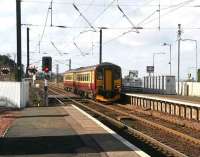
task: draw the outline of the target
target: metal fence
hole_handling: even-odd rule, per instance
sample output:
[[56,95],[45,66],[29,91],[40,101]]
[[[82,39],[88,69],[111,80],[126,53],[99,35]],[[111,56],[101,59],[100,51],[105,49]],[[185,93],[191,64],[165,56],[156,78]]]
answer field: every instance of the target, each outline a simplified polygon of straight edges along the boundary
[[0,68],[0,81],[15,81],[16,77],[16,72],[15,67],[11,67],[6,65],[1,65]]
[[148,109],[161,112],[172,115],[177,116],[182,118],[187,119],[193,120],[200,121],[200,106],[198,103],[194,103],[176,100],[171,100],[166,98],[162,98],[153,96],[148,96],[140,94],[141,95],[133,94],[126,94],[129,104],[133,105],[146,109]]

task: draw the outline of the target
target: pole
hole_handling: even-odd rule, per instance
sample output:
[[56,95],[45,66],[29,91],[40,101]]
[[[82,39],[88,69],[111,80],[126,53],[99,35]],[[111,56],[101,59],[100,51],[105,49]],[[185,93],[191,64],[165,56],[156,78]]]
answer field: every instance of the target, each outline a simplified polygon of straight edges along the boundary
[[181,24],[178,24],[178,93],[177,93],[179,96],[179,89],[180,75],[180,48],[181,34]]
[[159,9],[158,8],[159,16],[159,25],[158,28],[160,32],[160,11],[161,13],[160,4],[160,0],[159,1],[159,7],[158,5]]
[[102,29],[100,29],[100,50],[99,54],[100,52],[99,57],[99,64],[103,63],[102,62]]
[[56,83],[58,83],[58,76],[59,70],[59,66],[60,65],[56,64]]
[[198,55],[197,51],[198,53],[197,48],[197,40],[195,40],[196,46],[196,82],[198,82],[198,67],[197,62],[198,64]]
[[172,73],[171,60],[171,44],[169,45],[170,49],[170,77]]
[[154,61],[155,53],[153,53],[153,70],[154,68],[153,73],[153,78],[154,76],[154,70],[155,72]]
[[27,62],[26,73],[26,77],[28,77],[28,73],[29,63],[29,26],[27,29]]
[[16,0],[16,19],[17,35],[17,81],[21,82],[22,78],[22,73],[21,58],[21,50],[22,52],[21,47],[21,0]]
[[48,81],[46,77],[44,80],[44,102],[45,106],[48,106]]
[[53,18],[52,20],[53,17],[52,16],[52,10],[53,12],[52,8],[53,10],[52,5],[52,0],[51,3],[51,8],[50,6],[51,12],[51,28],[53,26],[52,22]]
[[69,70],[71,70],[71,59],[69,59]]
[[39,40],[38,45],[38,50],[40,54],[40,46],[41,44]]

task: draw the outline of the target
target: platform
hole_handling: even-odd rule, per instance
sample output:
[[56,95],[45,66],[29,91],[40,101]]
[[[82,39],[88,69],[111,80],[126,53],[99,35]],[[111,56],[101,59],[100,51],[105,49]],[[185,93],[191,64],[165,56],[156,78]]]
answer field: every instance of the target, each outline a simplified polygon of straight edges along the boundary
[[69,156],[73,157],[75,156],[94,157],[119,157],[123,156],[130,157],[136,157],[141,156],[145,157],[149,156],[119,136],[114,132],[92,117],[90,117],[87,113],[72,105],[68,106],[47,107],[31,108],[27,108],[20,112],[16,118],[13,124],[8,130],[4,138],[0,138],[0,155],[1,157],[5,156],[18,157],[24,156],[29,157],[48,157],[46,156],[55,157]]
[[200,106],[200,97],[183,96],[175,95],[169,95],[153,94],[148,94],[132,93],[123,93],[126,95],[131,96],[135,96],[147,98],[151,98],[163,100],[167,99],[168,101],[177,102],[183,103],[190,104],[193,106]]

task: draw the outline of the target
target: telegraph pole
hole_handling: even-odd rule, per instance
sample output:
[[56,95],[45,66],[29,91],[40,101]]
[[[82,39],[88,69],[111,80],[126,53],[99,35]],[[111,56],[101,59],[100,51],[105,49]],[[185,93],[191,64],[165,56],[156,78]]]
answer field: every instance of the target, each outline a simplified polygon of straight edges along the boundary
[[171,68],[172,63],[171,62],[172,58],[171,54],[172,56],[171,51],[171,46],[173,45],[169,44],[170,50],[170,77],[172,73],[172,66]]
[[160,32],[160,17],[161,19],[160,15],[161,9],[160,4],[160,0],[159,1],[159,6],[158,4],[159,9],[158,7],[159,19],[159,25],[158,28]]
[[29,63],[29,26],[27,29],[27,62],[26,73],[26,77],[28,77],[28,73]]
[[52,6],[53,0],[51,2],[50,8],[48,9],[51,9],[51,28],[53,26],[52,22],[53,18],[52,13],[53,12],[52,8],[53,10]]
[[100,28],[100,45],[99,58],[99,64],[103,63],[102,62],[102,28]]
[[180,47],[181,35],[182,31],[181,33],[181,24],[178,24],[178,93],[177,93],[179,96],[179,87],[180,85],[179,86],[180,78]]
[[22,52],[21,47],[21,0],[16,0],[16,19],[17,35],[17,81],[21,82],[22,78],[22,73],[21,58],[21,50]]
[[71,70],[71,59],[69,59],[69,70]]
[[60,65],[56,64],[56,83],[58,83],[58,76],[59,70],[59,66]]

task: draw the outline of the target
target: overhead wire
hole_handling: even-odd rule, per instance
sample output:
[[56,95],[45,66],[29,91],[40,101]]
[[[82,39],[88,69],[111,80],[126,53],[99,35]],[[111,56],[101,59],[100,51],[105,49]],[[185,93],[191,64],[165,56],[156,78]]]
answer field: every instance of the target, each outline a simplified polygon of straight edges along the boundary
[[95,32],[96,30],[89,20],[85,17],[74,3],[73,2],[73,6],[75,9],[80,15],[87,23]]
[[61,57],[63,55],[61,51],[57,48],[53,41],[51,41],[51,44],[60,55]]
[[84,53],[78,45],[74,42],[75,43],[73,43],[76,48],[78,49],[82,56],[88,55],[88,53]]
[[136,25],[139,26],[143,23],[154,15],[157,11],[156,9],[155,11],[154,11],[149,15],[146,17],[141,21]]
[[[165,16],[174,12],[175,11],[176,11],[181,8],[185,5],[194,1],[196,0],[189,0],[182,2],[177,5],[176,5],[175,9],[173,5],[173,8],[164,8],[166,9],[170,9],[168,12],[161,14],[161,17]],[[148,24],[156,20],[156,18],[153,19],[144,23],[145,24],[143,25]]]
[[[155,7],[159,5],[156,4],[152,4],[150,5],[146,4],[142,4],[140,5],[128,2],[129,3],[121,3],[120,6],[129,6],[144,7]],[[37,0],[23,0],[20,2],[27,3],[49,3],[49,1]],[[67,5],[71,5],[74,3],[72,2],[57,1],[52,3],[57,4],[63,5],[63,4]],[[92,4],[90,3],[80,3],[77,5],[82,6],[89,6]],[[92,6],[99,7],[105,7],[105,4],[95,4]],[[198,5],[186,6],[183,7],[200,7],[200,4],[196,4]],[[118,4],[113,4],[110,6],[116,7],[117,5]],[[163,6],[169,7],[172,5],[164,5]]]
[[112,5],[116,0],[111,1],[109,4],[108,4],[106,8],[102,9],[104,10],[98,14],[93,21],[93,23],[97,21],[96,20],[100,18]]
[[136,33],[140,33],[139,32],[137,28],[130,18],[125,14],[123,10],[119,5],[118,3],[118,6],[117,6],[120,11],[126,19],[132,26],[133,27],[131,28],[136,30]]
[[44,26],[40,40],[41,43],[45,32],[45,31],[48,19],[49,13],[49,9],[51,6],[51,2],[52,4],[53,0],[51,0],[50,6],[48,8],[45,20]]
[[[119,38],[124,35],[130,32],[133,32],[130,30],[126,32],[123,32],[120,36],[119,34],[116,38],[115,36],[115,39],[112,39],[108,41],[105,41],[109,43],[110,42],[117,39],[118,38]],[[140,22],[139,21],[139,25],[141,23],[143,23],[149,19],[154,15],[156,11],[152,12],[149,16],[145,17],[145,19],[144,19]],[[186,2],[182,2],[182,3],[178,5],[182,5],[180,6],[178,7],[183,7],[182,4],[184,3],[184,5],[186,5],[189,3],[185,4],[187,1],[184,1]],[[166,9],[172,9],[170,8],[176,6],[174,5],[172,6],[167,7],[169,8],[163,8]],[[128,27],[126,28],[117,28],[120,29],[130,29]],[[113,6],[117,6],[118,5],[113,5],[112,3],[109,7]],[[47,24],[45,24],[44,27],[44,32],[45,30]],[[117,29],[115,28],[107,28],[110,29]],[[143,28],[146,29],[152,29],[150,28]],[[43,33],[41,40],[42,39],[44,35]],[[172,28],[169,28],[169,29],[173,29]],[[158,5],[153,5],[156,6]],[[176,9],[178,8],[173,8]],[[84,27],[87,28],[89,27]],[[175,29],[177,28],[173,28],[174,29]],[[94,6],[96,6],[95,4]],[[152,4],[151,6],[153,6]],[[161,16],[163,16],[162,14]],[[47,23],[46,21],[45,23]],[[80,26],[79,28],[81,28]],[[164,27],[163,29],[165,29]],[[197,29],[199,29],[198,27]],[[48,17],[47,18],[48,20]]]

